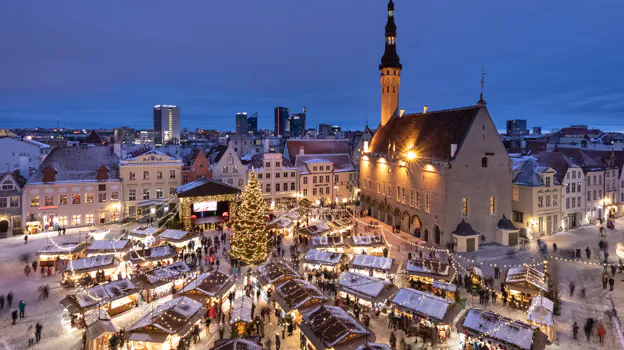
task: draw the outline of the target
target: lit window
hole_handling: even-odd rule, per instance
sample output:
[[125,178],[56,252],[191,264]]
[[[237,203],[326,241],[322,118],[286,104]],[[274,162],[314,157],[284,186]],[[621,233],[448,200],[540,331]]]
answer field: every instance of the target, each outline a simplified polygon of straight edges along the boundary
[[92,193],[86,193],[85,196],[86,200],[84,201],[87,203],[94,203],[94,194]]
[[72,204],[80,204],[81,202],[81,195],[79,194],[72,194]]
[[490,214],[493,215],[495,214],[495,197],[493,196],[491,197],[490,198]]
[[468,215],[468,200],[467,198],[463,198],[462,201],[462,215],[463,217],[467,217]]
[[31,200],[30,207],[39,207],[40,203],[40,197],[38,196],[31,196],[30,199]]

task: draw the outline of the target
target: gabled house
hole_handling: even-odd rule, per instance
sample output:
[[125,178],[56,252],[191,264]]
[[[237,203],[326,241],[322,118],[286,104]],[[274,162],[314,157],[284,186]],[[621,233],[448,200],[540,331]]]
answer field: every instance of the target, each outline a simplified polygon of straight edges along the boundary
[[26,183],[26,179],[19,174],[19,170],[12,173],[8,172],[0,175],[0,238],[4,238],[23,233],[22,218],[22,194],[23,188]]
[[207,157],[203,149],[193,149],[190,155],[185,159],[184,164],[182,168],[182,185],[199,179],[212,179],[212,170],[210,166],[210,161]]
[[214,158],[212,161],[212,178],[239,188],[243,190],[247,182],[247,169],[238,156],[231,143],[227,146],[219,145],[214,150]]

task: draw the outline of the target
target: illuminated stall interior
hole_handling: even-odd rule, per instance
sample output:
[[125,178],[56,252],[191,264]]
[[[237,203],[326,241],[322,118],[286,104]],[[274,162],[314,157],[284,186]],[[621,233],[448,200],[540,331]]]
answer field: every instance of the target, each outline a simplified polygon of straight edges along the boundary
[[554,307],[554,303],[548,298],[541,296],[537,296],[532,299],[528,314],[528,323],[539,328],[541,332],[545,333],[551,343],[554,343],[556,339],[556,330],[555,330],[553,313]]
[[252,298],[248,297],[243,294],[235,297],[231,311],[230,323],[232,327],[232,336],[243,337],[247,334],[247,329],[251,326],[252,318],[252,306],[253,302]]
[[68,310],[71,315],[77,317],[74,322],[74,326],[85,326],[84,321],[80,319],[84,316],[87,311],[97,308],[100,308],[107,311],[110,316],[114,316],[138,306],[138,297],[139,289],[128,279],[125,279],[111,282],[90,288],[77,291],[76,294],[70,295],[61,300],[61,304]]
[[228,298],[229,294],[235,292],[235,286],[236,280],[231,276],[218,271],[212,271],[199,275],[184,285],[178,293],[203,303],[205,305],[209,306],[220,301],[223,302]]
[[171,264],[177,255],[177,251],[174,247],[165,245],[166,246],[161,246],[138,250],[132,249],[125,257],[125,261],[129,261],[135,269],[147,269]]
[[120,264],[120,260],[112,255],[99,255],[70,261],[67,265],[61,281],[62,284],[80,282],[90,276],[93,282],[96,282],[96,273],[99,271],[104,271],[104,275],[106,280],[115,275]]
[[190,231],[196,227],[201,227],[206,230],[213,229],[218,225],[228,221],[231,208],[238,200],[241,190],[235,187],[219,181],[206,179],[200,179],[177,187],[177,196],[180,200],[180,209],[179,213],[180,219],[184,226],[185,230]]
[[508,296],[508,302],[510,302],[513,295],[513,301],[512,306],[524,309],[528,309],[533,297],[538,296],[542,293],[546,293],[548,289],[544,274],[533,267],[525,266],[520,266],[516,267],[512,267],[507,270],[507,275],[505,281],[505,286],[509,293]]
[[370,342],[375,342],[375,335],[356,319],[340,307],[322,305],[303,315],[303,321],[299,326],[301,331],[305,337],[302,341],[301,348],[315,350],[350,350],[369,341]]
[[326,270],[331,272],[335,272],[339,269],[341,264],[343,261],[343,254],[339,253],[329,252],[321,250],[309,249],[306,254],[302,261],[303,265],[304,271],[309,272],[313,272]]
[[387,258],[382,256],[364,255],[359,254],[355,255],[349,266],[350,271],[359,273],[372,275],[373,277],[380,278],[388,278],[389,276],[397,273],[399,267],[399,263],[391,258]]
[[128,232],[128,238],[138,240],[147,245],[153,242],[154,236],[162,230],[158,227],[150,226],[140,226],[133,229]]
[[353,227],[354,229],[354,223],[350,220],[346,218],[342,219],[335,220],[328,222],[328,226],[332,229],[332,234],[338,235],[347,235],[351,234]]
[[383,256],[383,251],[386,246],[384,239],[380,236],[370,235],[363,235],[361,236],[352,236],[349,240],[349,245],[355,254],[370,255],[379,256]]
[[173,294],[173,290],[177,291],[181,289],[187,276],[191,275],[191,270],[185,262],[180,261],[160,268],[158,268],[139,274],[132,279],[135,284],[141,288],[141,295],[144,301],[149,302],[165,297],[165,296]]
[[284,283],[276,288],[276,292],[273,297],[281,309],[287,313],[291,313],[291,315],[295,321],[299,321],[301,312],[328,300],[318,288],[310,282],[300,279],[293,279]]
[[471,343],[476,342],[481,345],[488,343],[489,349],[494,350],[510,349],[533,350],[543,350],[547,342],[547,336],[538,330],[535,326],[519,321],[515,321],[495,313],[476,309],[469,309],[462,325],[464,330],[469,334],[464,343]]
[[431,287],[431,294],[453,301],[455,301],[455,296],[457,292],[457,285],[450,283],[438,281],[434,281]]
[[331,233],[331,228],[326,223],[322,222],[316,224],[301,228],[298,230],[298,234],[304,236],[308,238],[312,238],[316,236],[320,236],[325,235]]
[[128,240],[121,239],[117,240],[93,240],[86,250],[87,257],[101,255],[113,255],[120,259],[130,251],[132,247],[132,243]]
[[88,242],[83,242],[79,243],[74,243],[46,244],[37,251],[36,253],[39,259],[39,266],[46,267],[53,266],[57,260],[65,261],[73,260],[86,257],[84,253],[88,245]]
[[175,247],[179,250],[184,250],[191,241],[194,241],[195,246],[198,247],[200,246],[199,232],[190,232],[183,230],[166,229],[162,232],[156,236],[157,242],[162,243],[166,243],[170,244]]
[[405,268],[408,273],[411,287],[420,290],[431,290],[431,286],[435,281],[444,282],[450,282],[452,277],[451,270],[451,266],[447,263],[449,262],[435,259],[413,259],[407,261],[406,268]]
[[339,296],[344,299],[348,298],[368,308],[374,308],[383,306],[387,299],[391,297],[398,292],[398,288],[392,283],[366,275],[352,272],[344,272],[340,277],[337,287]]
[[109,350],[109,340],[118,330],[112,322],[107,312],[101,309],[94,309],[85,313],[84,318],[86,324],[85,343],[85,350]]
[[128,348],[136,350],[163,350],[176,349],[179,343],[182,338],[189,335],[194,326],[200,324],[203,316],[207,310],[203,308],[202,304],[189,298],[182,296],[159,305],[131,324],[126,330],[124,338],[127,342]]
[[340,253],[344,252],[345,247],[347,246],[342,237],[332,236],[321,236],[317,237],[312,237],[312,245],[314,249]]

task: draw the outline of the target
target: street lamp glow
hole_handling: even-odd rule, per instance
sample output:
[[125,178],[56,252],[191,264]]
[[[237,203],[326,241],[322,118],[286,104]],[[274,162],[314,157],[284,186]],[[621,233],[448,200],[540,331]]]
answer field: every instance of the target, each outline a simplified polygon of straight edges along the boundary
[[417,157],[417,155],[415,151],[411,150],[407,152],[407,159],[411,161],[412,160],[416,159]]

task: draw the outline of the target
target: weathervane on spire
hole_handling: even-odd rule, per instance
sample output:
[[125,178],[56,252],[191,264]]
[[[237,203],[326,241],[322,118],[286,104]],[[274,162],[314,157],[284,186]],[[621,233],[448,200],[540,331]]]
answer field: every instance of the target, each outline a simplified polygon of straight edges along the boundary
[[481,78],[480,82],[481,86],[480,100],[483,100],[483,94],[485,81],[485,77],[486,73],[484,69],[484,67],[482,67],[482,71]]

